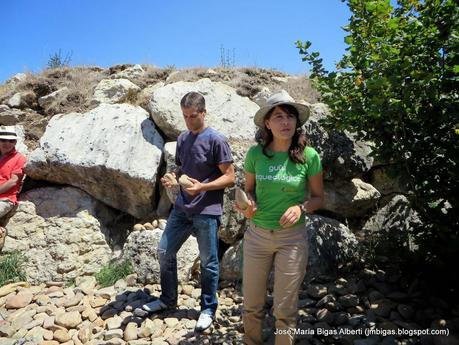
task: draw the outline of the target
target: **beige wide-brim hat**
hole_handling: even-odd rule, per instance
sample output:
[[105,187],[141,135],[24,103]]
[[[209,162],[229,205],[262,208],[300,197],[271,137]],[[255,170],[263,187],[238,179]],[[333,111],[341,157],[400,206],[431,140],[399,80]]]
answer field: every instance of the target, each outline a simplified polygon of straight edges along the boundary
[[254,117],[254,122],[257,126],[261,128],[266,127],[264,122],[266,114],[273,108],[279,105],[284,104],[290,105],[296,108],[299,114],[299,122],[298,126],[302,126],[306,122],[309,117],[310,113],[309,107],[303,104],[297,103],[294,100],[287,92],[281,91],[270,96],[266,101],[266,105],[260,108],[256,113]]
[[0,126],[0,139],[11,140],[17,140],[17,136],[15,126]]

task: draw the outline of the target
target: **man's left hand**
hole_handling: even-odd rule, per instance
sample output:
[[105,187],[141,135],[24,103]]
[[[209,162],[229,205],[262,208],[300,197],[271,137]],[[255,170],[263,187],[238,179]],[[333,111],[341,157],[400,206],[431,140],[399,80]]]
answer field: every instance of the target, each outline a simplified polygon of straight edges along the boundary
[[204,184],[193,178],[189,177],[189,179],[193,184],[193,186],[185,189],[184,190],[186,193],[192,196],[194,196],[204,190]]

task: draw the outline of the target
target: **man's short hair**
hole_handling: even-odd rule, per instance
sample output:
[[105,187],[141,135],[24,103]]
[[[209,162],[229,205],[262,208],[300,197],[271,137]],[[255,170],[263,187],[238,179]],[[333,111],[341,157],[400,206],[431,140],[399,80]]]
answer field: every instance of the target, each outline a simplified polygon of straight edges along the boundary
[[182,108],[193,108],[197,110],[195,111],[202,112],[206,110],[205,100],[203,95],[197,92],[189,92],[182,97],[180,104]]

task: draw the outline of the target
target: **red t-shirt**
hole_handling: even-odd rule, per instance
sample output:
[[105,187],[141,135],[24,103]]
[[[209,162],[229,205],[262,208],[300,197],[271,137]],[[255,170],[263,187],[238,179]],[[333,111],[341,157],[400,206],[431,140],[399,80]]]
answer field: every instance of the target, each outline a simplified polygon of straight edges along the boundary
[[24,173],[23,170],[26,162],[26,158],[20,153],[14,150],[12,152],[1,157],[0,158],[0,186],[12,177],[13,173],[18,176],[18,181],[16,185],[9,190],[1,194],[0,195],[0,199],[8,199],[17,204],[17,195],[21,186],[22,181]]

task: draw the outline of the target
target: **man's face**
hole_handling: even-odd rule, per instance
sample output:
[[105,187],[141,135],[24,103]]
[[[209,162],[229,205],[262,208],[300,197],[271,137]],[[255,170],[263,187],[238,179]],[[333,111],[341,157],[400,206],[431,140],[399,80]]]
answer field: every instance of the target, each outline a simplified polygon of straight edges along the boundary
[[0,150],[1,154],[5,154],[9,153],[15,149],[16,141],[17,140],[1,139],[0,140]]
[[193,107],[186,108],[182,107],[182,113],[188,130],[192,131],[193,132],[198,132],[202,130],[204,128],[205,124],[205,116],[206,112],[204,111],[199,112],[198,110]]

